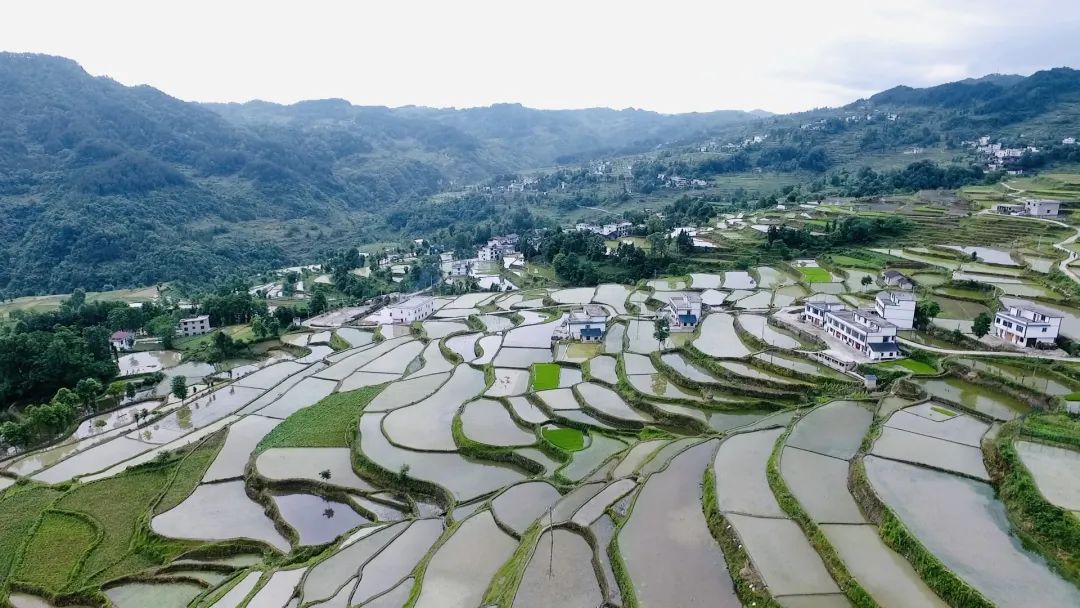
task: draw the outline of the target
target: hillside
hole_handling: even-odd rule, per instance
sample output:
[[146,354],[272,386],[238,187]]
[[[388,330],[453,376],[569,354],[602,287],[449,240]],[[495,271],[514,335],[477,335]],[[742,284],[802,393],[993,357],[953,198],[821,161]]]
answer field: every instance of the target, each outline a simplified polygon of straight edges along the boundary
[[[959,142],[984,134],[1042,144],[1080,133],[1080,73],[1063,67],[1025,77],[997,75],[923,89],[897,87],[844,107],[787,115],[727,111],[674,115],[632,109],[534,110],[513,103],[466,109],[359,107],[339,99],[307,101],[287,106],[257,101],[241,104],[200,104],[181,101],[148,86],[127,87],[109,79],[92,77],[73,61],[57,57],[0,53],[0,293],[11,295],[67,292],[76,287],[98,290],[150,284],[166,280],[205,281],[239,270],[259,269],[315,259],[330,248],[385,241],[501,217],[516,204],[558,219],[571,210],[614,203],[649,206],[657,201],[640,197],[629,201],[619,184],[595,185],[587,176],[594,161],[620,159],[634,167],[635,197],[658,186],[648,182],[663,170],[709,180],[712,200],[769,195],[783,186],[833,181],[833,171],[856,172],[861,166],[900,167],[919,159],[901,154],[911,146],[923,149],[930,160],[965,164]],[[510,181],[514,175],[557,167],[576,171],[543,182],[560,188],[559,197],[526,196],[511,201],[459,196],[466,185]],[[757,134],[765,140],[744,144]]]
[[656,146],[667,135],[686,137],[751,115],[735,112],[670,117],[649,112],[597,110],[546,112],[512,106],[459,110],[360,108],[335,100],[306,102],[286,107],[259,102],[240,105],[208,106],[180,101],[150,87],[126,87],[109,79],[92,77],[72,61],[57,57],[3,53],[0,62],[0,294],[66,292],[77,286],[95,290],[177,279],[202,281],[238,268],[265,267],[308,258],[318,249],[385,237],[380,217],[385,203],[420,199],[455,184],[607,151]]

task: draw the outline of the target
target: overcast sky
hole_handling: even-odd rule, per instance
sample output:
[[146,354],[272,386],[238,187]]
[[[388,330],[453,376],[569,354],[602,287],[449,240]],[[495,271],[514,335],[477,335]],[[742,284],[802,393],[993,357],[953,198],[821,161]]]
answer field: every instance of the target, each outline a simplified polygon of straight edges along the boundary
[[1080,67],[1080,2],[1073,0],[985,0],[979,1],[915,0],[760,0],[662,1],[550,0],[298,1],[184,0],[79,1],[22,0],[0,4],[0,50],[62,55],[76,60],[92,75],[107,75],[125,84],[149,84],[181,99],[198,101],[297,100],[337,97],[366,105],[474,106],[513,101],[537,108],[634,107],[670,112],[761,108],[779,113],[842,104],[897,84],[924,86],[996,72],[1025,74],[1054,66]]

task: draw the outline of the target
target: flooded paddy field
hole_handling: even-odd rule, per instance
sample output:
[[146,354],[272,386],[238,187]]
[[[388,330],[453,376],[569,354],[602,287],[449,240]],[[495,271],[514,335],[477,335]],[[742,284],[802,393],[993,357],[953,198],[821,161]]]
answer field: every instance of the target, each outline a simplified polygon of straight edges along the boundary
[[[126,481],[161,469],[163,480],[125,523],[143,522],[164,547],[229,548],[220,555],[172,551],[151,567],[125,557],[131,538],[117,537],[118,554],[96,582],[118,606],[352,607],[607,606],[673,607],[750,605],[763,596],[784,607],[843,606],[849,601],[827,566],[838,559],[880,606],[944,606],[906,559],[888,547],[848,486],[854,461],[863,457],[872,487],[936,558],[1000,605],[1010,605],[1032,589],[1046,589],[1047,605],[1075,605],[1074,590],[1012,536],[1008,519],[993,493],[981,451],[992,425],[950,402],[957,402],[1002,422],[1028,414],[1025,406],[980,384],[947,377],[915,378],[932,399],[914,403],[883,391],[867,391],[852,377],[810,361],[804,344],[757,313],[711,310],[697,331],[677,332],[658,344],[651,310],[627,313],[627,304],[720,287],[733,294],[728,310],[766,308],[807,294],[794,278],[764,266],[747,273],[699,273],[657,281],[643,291],[617,284],[553,291],[552,298],[571,306],[592,301],[618,315],[597,344],[570,343],[559,331],[565,310],[543,307],[543,290],[522,294],[475,293],[446,300],[446,311],[462,320],[424,319],[422,332],[335,328],[351,347],[311,359],[276,360],[188,399],[149,403],[156,417],[136,423],[131,405],[82,423],[61,443],[2,462],[4,475],[30,477],[29,483],[0,476],[0,543],[17,499],[29,492],[66,493],[63,509],[79,509],[73,498],[105,479],[133,497],[142,496]],[[1080,505],[1076,452],[1020,440],[1016,450],[1047,502],[1075,511]],[[1014,361],[977,361],[978,365],[1046,394],[1066,394],[1074,388],[1067,376],[1016,367]],[[791,501],[813,522],[836,554],[825,556],[792,516]],[[534,387],[535,364],[555,362],[559,373]],[[201,582],[158,581],[160,564]],[[328,335],[290,334],[313,350]],[[538,307],[511,319],[510,308],[533,299]],[[769,345],[759,353],[739,337],[744,332]],[[962,529],[960,512],[968,529],[938,531],[934,516]],[[861,277],[850,273],[840,287],[851,290]],[[232,565],[232,572],[206,570],[208,563]],[[948,538],[947,547],[925,540],[940,533]],[[33,539],[49,531],[18,527]],[[745,596],[750,581],[763,595]]]

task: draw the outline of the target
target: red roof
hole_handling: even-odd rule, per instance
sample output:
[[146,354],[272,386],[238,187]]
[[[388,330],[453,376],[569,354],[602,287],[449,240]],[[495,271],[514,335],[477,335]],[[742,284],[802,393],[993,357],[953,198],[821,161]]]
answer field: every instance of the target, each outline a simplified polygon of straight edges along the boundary
[[121,330],[116,332],[112,334],[111,339],[112,341],[116,341],[125,340],[134,336],[135,335],[131,332]]

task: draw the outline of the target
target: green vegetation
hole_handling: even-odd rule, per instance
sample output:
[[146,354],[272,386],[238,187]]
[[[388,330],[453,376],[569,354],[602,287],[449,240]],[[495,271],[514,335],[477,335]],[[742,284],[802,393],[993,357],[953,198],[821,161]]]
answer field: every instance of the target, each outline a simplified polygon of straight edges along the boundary
[[827,283],[832,281],[832,276],[825,268],[817,267],[810,267],[802,266],[797,268],[805,281],[809,283]]
[[[998,492],[1007,509],[1013,528],[1024,541],[1026,546],[1032,546],[1045,556],[1064,576],[1075,584],[1080,584],[1080,553],[1076,552],[1080,544],[1080,520],[1074,513],[1051,504],[1041,494],[1033,477],[1023,464],[1014,446],[1015,438],[1024,434],[1015,420],[1005,425],[999,434],[987,459]],[[1067,426],[1052,434],[1060,437],[1073,435],[1076,430],[1076,420]],[[1041,420],[1042,428],[1052,427],[1057,419],[1051,418]]]
[[549,428],[543,428],[542,434],[544,438],[552,444],[561,449],[569,452],[582,450],[585,445],[585,435],[580,431],[573,428]]
[[933,375],[939,373],[934,366],[927,363],[909,358],[905,358],[876,365],[885,369],[899,369],[911,372],[917,375]]
[[559,387],[561,366],[553,363],[538,363],[532,365],[530,378],[532,389],[537,391],[553,389]]
[[1031,415],[1024,418],[1019,433],[1022,437],[1029,438],[1076,448],[1080,448],[1080,419],[1061,413],[1047,413],[1043,414]]
[[294,413],[263,438],[258,445],[256,452],[276,447],[345,447],[351,442],[350,431],[354,428],[361,411],[372,399],[382,391],[383,386],[374,386],[346,392],[333,394],[323,399],[314,405]]
[[885,262],[877,258],[871,258],[853,257],[849,255],[835,254],[828,256],[833,264],[842,267],[859,268],[869,270],[882,270],[885,266]]
[[931,406],[931,410],[939,414],[950,417],[954,417],[958,414],[954,411],[950,410],[940,406]]
[[41,515],[63,492],[43,486],[29,485],[13,487],[6,491],[0,500],[0,586],[7,582],[18,557],[21,553],[22,549],[36,527]]
[[77,571],[82,559],[92,548],[99,534],[97,526],[85,516],[57,511],[46,511],[24,551],[19,567],[12,578],[17,581],[40,586],[54,593],[60,592],[65,586],[70,576]]

